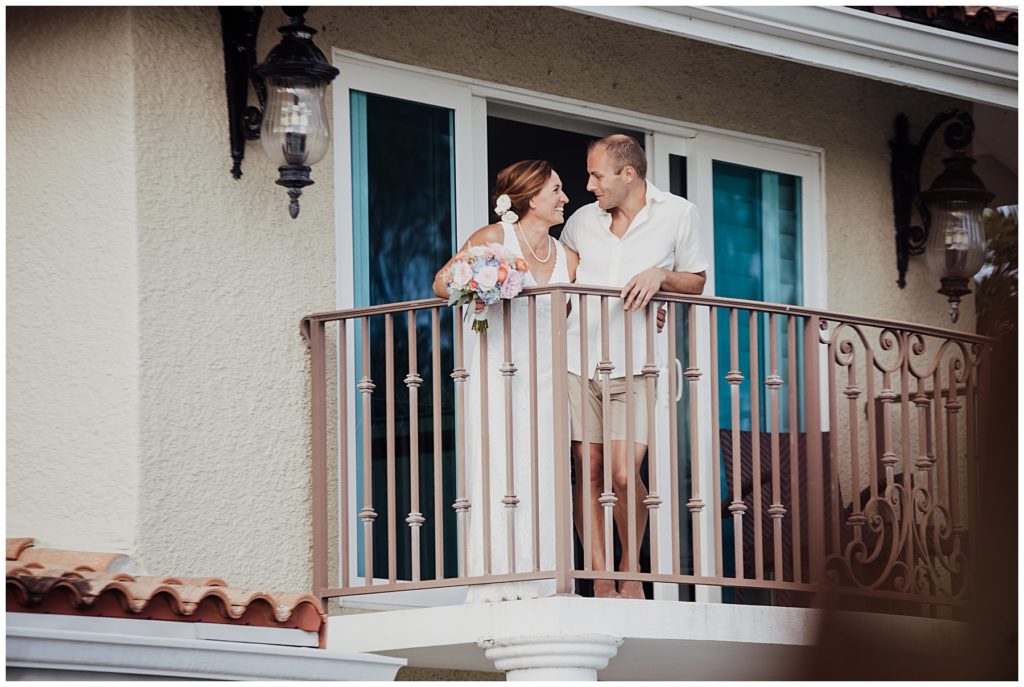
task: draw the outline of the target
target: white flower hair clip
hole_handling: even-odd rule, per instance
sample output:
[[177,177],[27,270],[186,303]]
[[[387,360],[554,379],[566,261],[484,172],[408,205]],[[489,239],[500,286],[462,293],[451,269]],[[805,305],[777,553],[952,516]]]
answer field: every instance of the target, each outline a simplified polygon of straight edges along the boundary
[[501,194],[496,200],[496,205],[494,209],[495,214],[499,215],[501,220],[508,223],[516,223],[519,219],[517,214],[511,210],[512,205],[509,196],[506,194]]

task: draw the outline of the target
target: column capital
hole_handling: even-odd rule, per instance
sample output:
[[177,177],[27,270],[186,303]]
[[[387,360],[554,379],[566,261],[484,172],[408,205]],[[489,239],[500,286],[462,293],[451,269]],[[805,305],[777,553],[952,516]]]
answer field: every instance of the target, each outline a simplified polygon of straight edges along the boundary
[[510,681],[534,680],[583,681],[596,681],[598,671],[606,667],[624,640],[620,637],[598,634],[577,635],[542,635],[490,638],[480,639],[478,643],[489,660],[493,661],[497,669],[506,673],[506,679]]

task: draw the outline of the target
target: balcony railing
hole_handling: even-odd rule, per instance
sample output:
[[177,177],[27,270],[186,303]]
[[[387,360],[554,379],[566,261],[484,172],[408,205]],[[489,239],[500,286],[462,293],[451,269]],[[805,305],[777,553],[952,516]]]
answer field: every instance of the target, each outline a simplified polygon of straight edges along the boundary
[[[579,592],[585,580],[637,580],[687,599],[721,588],[726,601],[808,606],[820,592],[833,592],[853,607],[951,617],[968,599],[970,522],[976,522],[980,376],[988,339],[947,330],[784,305],[660,293],[648,309],[667,305],[664,331],[658,333],[652,317],[625,316],[627,366],[634,355],[642,356],[648,408],[647,497],[639,504],[628,489],[629,512],[647,508],[650,522],[642,542],[629,531],[618,544],[626,571],[594,570],[589,535],[598,527],[612,543],[611,472],[605,469],[602,494],[592,494],[589,479],[579,488],[586,502],[603,495],[604,518],[594,518],[587,507],[576,514],[587,536],[574,537],[566,347],[579,345],[582,361],[608,360],[608,312],[620,300],[616,290],[572,285],[525,289],[528,317],[514,323],[507,301],[492,316],[528,331],[531,362],[511,359],[509,340],[488,340],[460,325],[464,313],[433,299],[311,315],[302,322],[311,351],[314,560],[314,593],[325,598],[413,589],[554,578],[557,593]],[[503,503],[510,517],[495,522],[485,504],[471,502],[467,484],[467,387],[472,345],[501,346],[506,358],[502,379],[484,380],[483,405],[505,396],[514,375],[535,369],[536,351],[551,346],[552,382],[548,389],[531,385],[530,417],[505,416],[506,427],[529,422],[535,437],[537,397],[551,394],[554,435],[550,445],[514,446],[472,469],[506,472],[511,488],[485,497]],[[470,576],[467,569],[469,532],[482,527],[486,549],[517,536],[554,543],[554,565],[544,569],[536,553],[527,567]],[[514,516],[521,492],[539,493],[535,469],[526,484],[512,474],[513,452],[531,451],[532,465],[554,460],[553,522],[540,519],[538,498],[532,498],[528,532]],[[573,299],[582,323],[597,317],[604,335],[600,351],[567,339],[565,317]],[[537,298],[551,298],[551,340],[536,340]],[[646,347],[632,351],[630,328],[641,327]],[[662,366],[655,365],[657,347],[668,353]],[[600,364],[602,383],[615,373]]]

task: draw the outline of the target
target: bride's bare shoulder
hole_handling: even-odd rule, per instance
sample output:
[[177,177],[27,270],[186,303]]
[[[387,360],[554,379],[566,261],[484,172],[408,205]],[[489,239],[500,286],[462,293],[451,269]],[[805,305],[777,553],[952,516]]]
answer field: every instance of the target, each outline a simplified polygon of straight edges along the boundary
[[468,245],[481,245],[494,242],[501,243],[504,241],[504,230],[500,224],[495,223],[484,226],[477,230],[469,237]]

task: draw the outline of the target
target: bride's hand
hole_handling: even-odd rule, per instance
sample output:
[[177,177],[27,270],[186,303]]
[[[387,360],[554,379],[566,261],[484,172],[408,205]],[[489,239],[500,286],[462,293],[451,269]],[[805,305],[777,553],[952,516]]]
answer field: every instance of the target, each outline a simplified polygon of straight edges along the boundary
[[475,307],[474,312],[477,313],[483,312],[487,306],[478,296],[475,300]]

